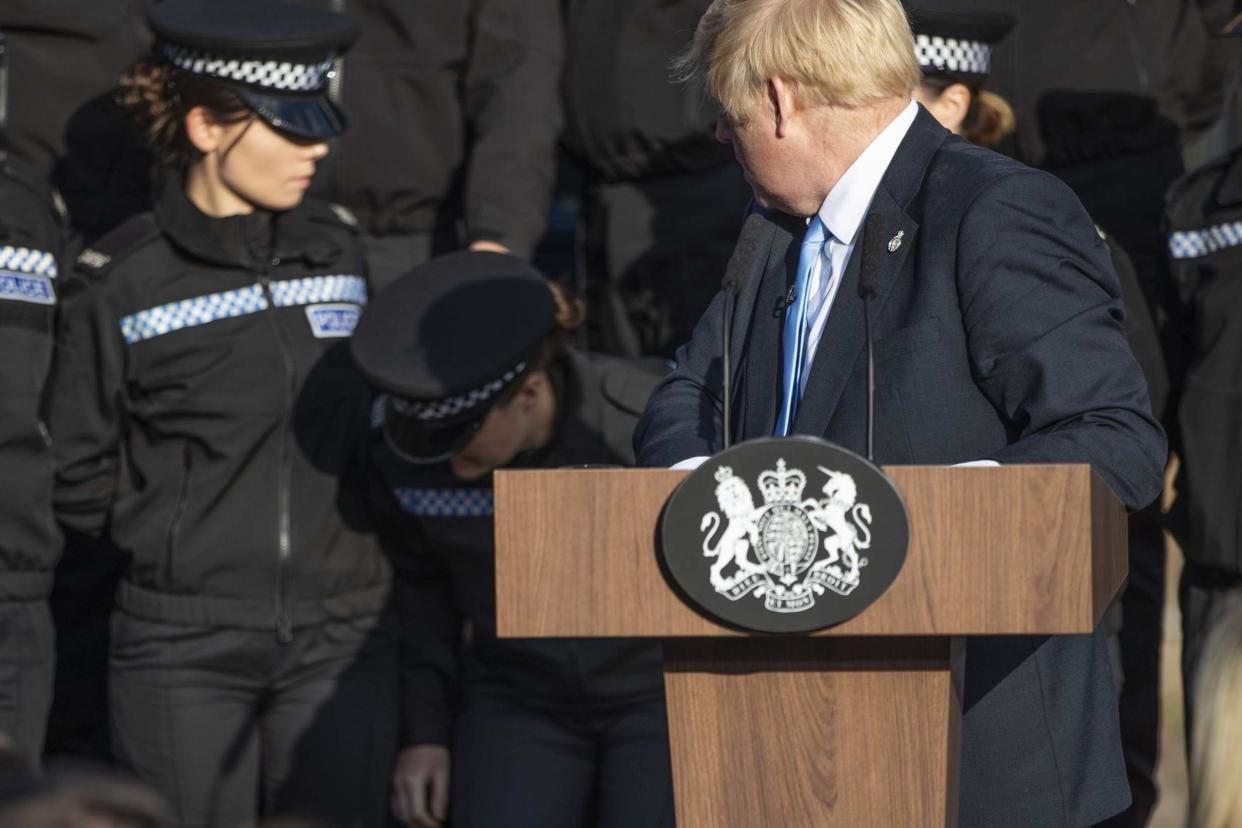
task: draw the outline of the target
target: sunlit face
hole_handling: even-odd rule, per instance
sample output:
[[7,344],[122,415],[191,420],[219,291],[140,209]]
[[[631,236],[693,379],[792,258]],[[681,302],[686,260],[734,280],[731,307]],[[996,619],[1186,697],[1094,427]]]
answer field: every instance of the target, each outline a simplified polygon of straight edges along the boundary
[[773,208],[791,212],[786,194],[790,184],[788,163],[784,156],[785,148],[776,135],[775,128],[768,113],[761,110],[751,117],[740,122],[723,114],[718,118],[715,135],[717,140],[731,145],[745,178],[752,188],[757,203],[766,208]]
[[310,139],[297,139],[275,130],[259,117],[232,124],[222,125],[218,150],[218,177],[220,184],[242,201],[254,207],[276,211],[292,209],[301,203],[316,171],[316,165],[329,151],[326,141]]

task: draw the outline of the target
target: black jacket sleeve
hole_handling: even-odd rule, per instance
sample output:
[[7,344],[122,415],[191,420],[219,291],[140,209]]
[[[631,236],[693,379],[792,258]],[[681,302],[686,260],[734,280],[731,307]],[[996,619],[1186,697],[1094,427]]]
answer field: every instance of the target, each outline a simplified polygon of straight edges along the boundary
[[118,321],[103,283],[94,275],[78,273],[64,286],[55,357],[48,385],[47,418],[55,447],[56,471],[54,506],[59,523],[78,532],[97,535],[103,531],[116,490],[123,409],[125,352]]
[[465,214],[468,242],[491,240],[505,245],[518,255],[529,257],[543,232],[555,174],[555,145],[561,122],[558,87],[563,56],[560,14],[556,0],[474,0],[471,43],[464,90],[470,147],[465,187]]

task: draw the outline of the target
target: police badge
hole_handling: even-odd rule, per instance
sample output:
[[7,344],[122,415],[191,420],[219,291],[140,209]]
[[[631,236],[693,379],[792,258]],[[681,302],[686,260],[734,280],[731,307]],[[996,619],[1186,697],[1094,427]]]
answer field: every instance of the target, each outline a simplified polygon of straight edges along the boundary
[[[909,534],[907,514],[898,492],[880,470],[859,456],[824,441],[806,437],[749,441],[714,457],[686,479],[670,499],[662,524],[662,552],[665,572],[691,604],[719,620],[751,630],[767,632],[803,632],[826,627],[852,617],[880,596],[895,579],[904,561]],[[755,480],[762,503],[757,503],[747,480]]]

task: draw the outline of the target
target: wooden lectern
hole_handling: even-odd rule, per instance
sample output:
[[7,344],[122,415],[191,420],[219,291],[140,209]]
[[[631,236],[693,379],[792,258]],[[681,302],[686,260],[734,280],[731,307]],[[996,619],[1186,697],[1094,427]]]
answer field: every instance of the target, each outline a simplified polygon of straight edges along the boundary
[[905,499],[912,538],[905,566],[889,590],[863,613],[838,626],[809,636],[753,636],[716,623],[685,604],[663,578],[656,555],[657,530],[664,503],[686,472],[660,470],[557,470],[499,471],[495,476],[497,624],[504,637],[656,637],[665,639],[665,675],[679,828],[779,828],[956,826],[963,636],[1090,633],[1126,577],[1126,511],[1105,484],[1085,464],[988,468],[892,467],[885,469]]

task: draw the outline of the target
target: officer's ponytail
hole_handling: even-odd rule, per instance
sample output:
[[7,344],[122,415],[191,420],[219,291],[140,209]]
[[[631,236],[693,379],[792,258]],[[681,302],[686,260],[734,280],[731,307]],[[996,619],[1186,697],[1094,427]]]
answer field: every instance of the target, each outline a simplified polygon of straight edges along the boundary
[[234,123],[249,117],[251,110],[240,96],[228,88],[202,80],[156,58],[141,58],[121,77],[115,99],[135,124],[155,154],[157,164],[182,173],[202,156],[189,140],[185,128],[185,115],[195,107],[204,106],[218,123]]
[[549,280],[547,284],[552,294],[555,305],[554,320],[544,338],[537,368],[544,368],[561,358],[567,352],[576,333],[586,321],[586,307],[582,297],[567,284],[557,281]]

